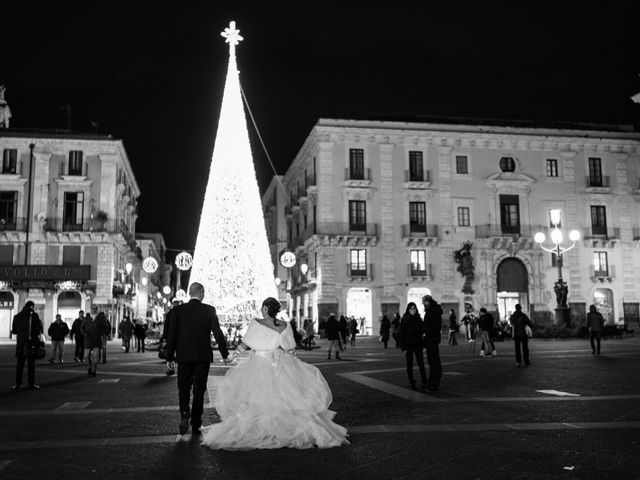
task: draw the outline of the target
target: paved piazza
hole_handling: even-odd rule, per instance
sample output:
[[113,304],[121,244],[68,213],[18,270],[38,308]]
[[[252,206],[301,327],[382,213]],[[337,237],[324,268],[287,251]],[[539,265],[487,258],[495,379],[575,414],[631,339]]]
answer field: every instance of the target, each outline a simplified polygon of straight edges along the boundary
[[[332,387],[337,422],[348,427],[352,444],[330,450],[212,451],[199,445],[190,435],[177,436],[178,419],[176,378],[167,376],[156,351],[123,354],[117,340],[109,343],[108,364],[99,366],[97,378],[88,377],[85,366],[74,364],[69,342],[63,367],[49,365],[46,359],[36,365],[36,379],[41,391],[10,392],[14,377],[13,345],[0,345],[0,479],[197,479],[442,479],[534,479],[563,478],[640,479],[640,337],[603,341],[602,356],[591,355],[588,343],[581,340],[532,340],[530,368],[515,368],[512,342],[496,343],[497,357],[480,359],[478,348],[466,342],[454,347],[441,344],[444,375],[440,393],[428,394],[409,391],[402,353],[393,347],[385,350],[375,338],[366,337],[342,353],[343,360],[327,360],[324,339],[314,351],[297,351],[300,358],[319,367]],[[210,404],[227,369],[216,352],[216,362],[210,374],[204,425],[219,420]]]

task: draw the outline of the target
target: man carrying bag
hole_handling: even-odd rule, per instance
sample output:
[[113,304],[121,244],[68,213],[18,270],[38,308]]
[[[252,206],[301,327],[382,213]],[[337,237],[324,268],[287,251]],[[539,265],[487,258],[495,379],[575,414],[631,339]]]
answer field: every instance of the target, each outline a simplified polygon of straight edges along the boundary
[[38,390],[39,386],[35,384],[35,362],[36,358],[32,353],[32,345],[38,345],[38,343],[43,343],[40,337],[43,333],[43,326],[38,314],[34,312],[34,301],[27,301],[21,311],[14,317],[12,327],[12,334],[16,335],[16,350],[15,357],[17,358],[16,371],[16,380],[12,390],[17,391],[22,389],[22,385],[23,373],[25,361],[27,362],[28,370],[27,374],[29,388],[33,390]]

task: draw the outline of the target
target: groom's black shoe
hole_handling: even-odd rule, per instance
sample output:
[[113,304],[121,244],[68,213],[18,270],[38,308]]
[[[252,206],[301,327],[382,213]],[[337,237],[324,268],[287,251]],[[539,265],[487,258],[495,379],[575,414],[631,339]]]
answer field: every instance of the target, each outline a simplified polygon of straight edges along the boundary
[[184,415],[183,413],[179,426],[179,432],[182,436],[183,435],[188,431],[189,425],[189,415]]

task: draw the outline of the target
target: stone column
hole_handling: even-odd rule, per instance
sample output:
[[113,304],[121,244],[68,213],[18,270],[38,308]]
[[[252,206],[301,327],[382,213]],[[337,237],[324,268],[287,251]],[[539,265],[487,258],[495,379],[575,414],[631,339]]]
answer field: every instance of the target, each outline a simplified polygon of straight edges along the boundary
[[448,229],[453,231],[453,220],[451,194],[451,155],[452,147],[448,146],[440,146],[438,149],[438,179],[437,186],[438,190],[437,194],[440,201],[439,238],[442,254],[441,279],[435,278],[435,282],[441,284],[443,294],[442,301],[457,301],[457,297],[447,292],[454,292],[455,286],[455,280],[454,247],[449,238],[443,235],[444,231]]
[[[387,303],[387,297],[393,297],[396,293],[395,285],[396,281],[395,249],[394,247],[395,229],[393,197],[393,178],[392,174],[393,166],[393,159],[392,155],[394,144],[380,144],[380,188],[381,222],[379,234],[380,236],[379,240],[382,251],[382,276],[381,281],[383,286],[382,293],[382,310],[385,310],[384,304]],[[397,297],[392,303],[397,304]]]
[[[611,155],[616,159],[616,183],[618,190],[614,197],[618,199],[619,215],[618,219],[620,227],[620,239],[622,259],[622,270],[621,274],[623,286],[623,302],[638,302],[638,297],[637,286],[635,282],[635,278],[637,269],[633,261],[634,254],[633,241],[633,232],[632,217],[633,211],[630,201],[632,190],[628,178],[628,163],[632,158],[634,162],[638,163],[638,155],[631,156],[627,154],[615,154]],[[621,301],[618,305],[622,305]]]

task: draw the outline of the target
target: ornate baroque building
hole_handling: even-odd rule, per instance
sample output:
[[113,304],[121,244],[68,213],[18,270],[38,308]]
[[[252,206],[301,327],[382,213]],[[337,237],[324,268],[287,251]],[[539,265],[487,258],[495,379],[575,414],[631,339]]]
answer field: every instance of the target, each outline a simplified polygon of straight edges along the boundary
[[[139,283],[141,254],[135,240],[135,228],[139,190],[122,141],[103,135],[68,134],[31,131],[1,130],[0,135],[0,151],[4,155],[0,176],[0,338],[8,337],[12,316],[21,309],[27,299],[33,300],[46,328],[58,312],[68,321],[76,317],[79,309],[87,311],[95,303],[109,315],[114,329],[124,313],[132,315],[136,312],[134,283]],[[132,265],[131,272],[125,272],[127,263]]]
[[[582,239],[562,257],[561,273],[569,288],[568,299],[573,321],[581,320],[589,304],[596,304],[609,322],[638,322],[640,290],[640,135],[623,126],[559,125],[545,126],[513,122],[499,125],[472,121],[420,123],[321,119],[313,128],[285,175],[274,180],[262,199],[273,258],[281,279],[280,296],[295,317],[324,318],[331,312],[364,317],[367,333],[377,334],[379,314],[403,313],[407,302],[430,292],[445,308],[461,313],[467,303],[476,310],[483,306],[503,318],[520,302],[538,323],[553,323],[556,304],[554,285],[560,271],[555,256],[542,250],[532,239],[538,230],[550,234],[550,209],[561,209],[561,225],[566,240],[569,229],[579,229]],[[277,260],[286,247],[295,252],[298,263],[287,270]],[[302,262],[310,268],[304,276],[299,267]]]

